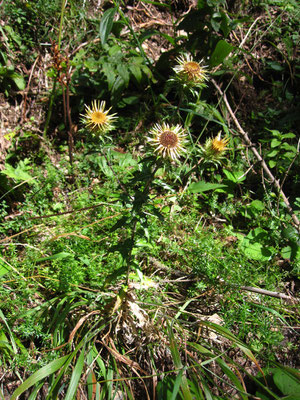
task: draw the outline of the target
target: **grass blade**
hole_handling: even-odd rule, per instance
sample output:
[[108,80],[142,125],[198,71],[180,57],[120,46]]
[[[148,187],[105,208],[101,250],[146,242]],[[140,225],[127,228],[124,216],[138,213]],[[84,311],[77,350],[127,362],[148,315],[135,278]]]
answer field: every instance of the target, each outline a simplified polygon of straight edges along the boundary
[[68,389],[65,398],[65,400],[71,400],[73,399],[78,386],[78,384],[80,379],[84,364],[84,360],[85,346],[83,346],[83,348],[73,371]]
[[171,400],[175,400],[177,399],[177,395],[181,384],[182,384],[183,370],[182,368],[178,373],[178,374],[174,383],[174,387],[172,395]]
[[187,400],[192,400],[192,396],[190,391],[189,388],[186,376],[183,373],[183,366],[181,360],[180,355],[171,326],[169,326],[168,332],[169,330],[170,345],[170,349],[175,367],[180,370],[182,371],[181,378],[181,387],[184,399]]
[[69,355],[67,355],[62,357],[51,362],[37,371],[27,379],[14,391],[12,395],[11,400],[15,400],[19,396],[31,387],[41,380],[52,374],[62,367],[69,357]]

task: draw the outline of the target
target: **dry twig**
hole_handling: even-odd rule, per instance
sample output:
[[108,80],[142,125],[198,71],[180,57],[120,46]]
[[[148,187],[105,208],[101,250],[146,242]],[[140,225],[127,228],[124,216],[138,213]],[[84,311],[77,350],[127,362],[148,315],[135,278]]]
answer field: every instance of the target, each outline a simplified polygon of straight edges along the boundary
[[257,150],[255,145],[251,141],[248,135],[241,126],[238,120],[233,112],[229,103],[226,96],[225,92],[223,92],[217,83],[212,79],[212,81],[217,90],[222,97],[226,107],[237,128],[238,131],[242,137],[244,141],[249,147],[252,151],[257,160],[260,162],[264,171],[271,181],[270,183],[274,185],[279,194],[282,198],[293,221],[298,231],[300,232],[300,223],[298,218],[294,212],[292,208],[288,199],[284,193],[281,187],[280,181],[276,179],[270,170],[266,163]]

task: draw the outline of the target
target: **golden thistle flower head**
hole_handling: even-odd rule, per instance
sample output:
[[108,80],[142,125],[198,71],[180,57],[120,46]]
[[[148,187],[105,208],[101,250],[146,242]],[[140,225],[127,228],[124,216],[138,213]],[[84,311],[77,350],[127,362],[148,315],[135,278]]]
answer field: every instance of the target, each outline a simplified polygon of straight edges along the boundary
[[81,114],[82,118],[82,123],[89,129],[94,133],[104,134],[114,129],[114,125],[113,123],[116,118],[116,114],[109,114],[110,108],[107,110],[105,110],[105,105],[106,105],[105,101],[98,101],[94,100],[91,107],[85,105],[86,109],[86,114]]
[[191,86],[196,86],[201,87],[205,86],[205,81],[208,79],[207,74],[207,70],[206,66],[202,66],[201,63],[194,61],[192,57],[188,54],[184,54],[176,58],[177,65],[173,69],[177,75],[177,76],[182,83]]
[[211,146],[213,151],[217,154],[223,154],[227,149],[227,145],[230,139],[226,138],[221,139],[221,132],[219,132],[217,136],[213,139],[212,138]]
[[155,151],[164,158],[170,158],[175,161],[179,158],[180,154],[186,151],[184,147],[184,143],[186,139],[186,135],[184,129],[179,125],[174,126],[170,126],[166,123],[160,124],[155,124],[153,128],[149,132],[150,137],[146,138],[151,145],[155,147]]
[[207,140],[204,146],[200,146],[201,152],[201,156],[203,157],[204,161],[209,161],[219,163],[222,158],[224,157],[224,153],[228,150],[227,143],[228,145],[229,139],[227,138],[221,138],[221,132],[219,132],[217,136],[215,138],[211,138]]

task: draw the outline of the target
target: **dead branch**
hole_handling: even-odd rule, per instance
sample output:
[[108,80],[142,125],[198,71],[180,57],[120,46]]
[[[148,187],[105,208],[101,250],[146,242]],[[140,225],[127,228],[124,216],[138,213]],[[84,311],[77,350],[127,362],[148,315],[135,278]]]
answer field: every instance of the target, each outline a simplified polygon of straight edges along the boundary
[[222,96],[223,100],[228,111],[245,143],[249,146],[257,160],[260,162],[264,171],[269,178],[282,198],[293,221],[298,231],[300,232],[300,223],[298,218],[295,214],[290,204],[288,199],[284,193],[281,187],[280,181],[275,178],[266,163],[257,150],[255,145],[251,141],[247,133],[244,131],[232,110],[230,105],[227,99],[225,92],[223,92],[216,82],[212,78],[212,82],[221,96]]

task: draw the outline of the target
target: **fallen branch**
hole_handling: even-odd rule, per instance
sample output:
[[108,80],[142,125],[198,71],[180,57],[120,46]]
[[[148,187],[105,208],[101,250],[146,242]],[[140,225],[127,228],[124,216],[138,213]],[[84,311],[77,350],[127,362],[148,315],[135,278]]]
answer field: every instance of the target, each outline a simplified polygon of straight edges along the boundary
[[300,300],[297,298],[295,298],[291,296],[283,294],[284,293],[275,292],[264,289],[247,286],[241,286],[240,289],[246,291],[248,291],[265,295],[273,297],[291,301],[293,300],[298,302]]
[[290,204],[288,199],[285,195],[281,187],[280,181],[276,179],[270,170],[266,163],[257,150],[255,146],[251,141],[247,133],[243,129],[239,123],[239,122],[234,114],[225,94],[214,80],[212,80],[215,87],[222,97],[226,107],[238,130],[246,144],[250,147],[254,155],[261,164],[263,169],[270,179],[272,184],[273,184],[278,192],[282,198],[293,221],[297,229],[300,233],[300,223],[298,218],[294,212]]

